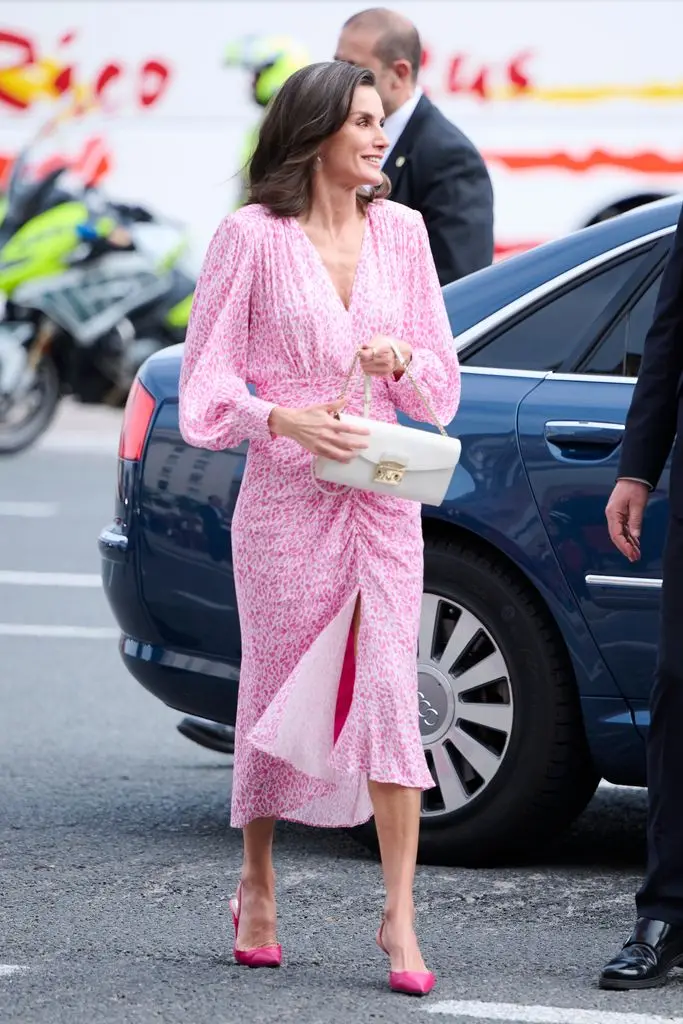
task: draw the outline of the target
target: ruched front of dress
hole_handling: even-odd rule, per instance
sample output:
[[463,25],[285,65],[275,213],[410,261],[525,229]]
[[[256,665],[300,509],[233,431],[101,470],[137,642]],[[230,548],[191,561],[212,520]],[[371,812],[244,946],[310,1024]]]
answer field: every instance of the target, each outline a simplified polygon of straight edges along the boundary
[[[295,219],[274,217],[260,206],[247,206],[225,219],[212,239],[198,283],[185,348],[180,386],[180,428],[186,442],[199,448],[222,449],[249,441],[247,463],[231,527],[233,559],[242,643],[231,823],[238,828],[259,817],[283,818],[320,826],[352,826],[371,817],[367,779],[424,789],[434,785],[423,752],[419,728],[416,652],[423,580],[423,551],[420,505],[362,490],[322,494],[311,479],[311,455],[292,440],[272,437],[267,423],[273,406],[301,407],[332,401],[338,396],[356,350],[379,333],[395,337],[414,347],[411,369],[442,421],[450,422],[458,406],[460,386],[458,362],[422,218],[404,207],[382,200],[370,205],[349,308],[344,307],[319,254]],[[399,381],[373,378],[371,418],[395,422],[397,409],[417,420],[425,419],[425,409],[405,375]],[[336,743],[334,721],[342,665],[357,602],[361,603],[352,701]],[[359,376],[349,391],[346,412],[362,414],[362,384]]]

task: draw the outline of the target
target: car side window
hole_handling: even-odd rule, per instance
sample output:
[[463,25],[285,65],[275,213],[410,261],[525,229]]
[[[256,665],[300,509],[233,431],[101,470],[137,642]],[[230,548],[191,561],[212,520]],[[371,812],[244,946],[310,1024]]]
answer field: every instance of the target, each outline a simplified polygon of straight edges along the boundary
[[587,362],[582,371],[587,374],[634,377],[638,376],[643,353],[645,338],[652,322],[662,276],[661,271],[653,280],[627,313],[614,325]]
[[636,270],[639,261],[644,256],[642,249],[638,254],[612,264],[603,270],[581,278],[559,294],[553,297],[473,352],[470,358],[465,352],[463,361],[466,365],[516,370],[554,371],[558,369],[572,353],[580,339]]

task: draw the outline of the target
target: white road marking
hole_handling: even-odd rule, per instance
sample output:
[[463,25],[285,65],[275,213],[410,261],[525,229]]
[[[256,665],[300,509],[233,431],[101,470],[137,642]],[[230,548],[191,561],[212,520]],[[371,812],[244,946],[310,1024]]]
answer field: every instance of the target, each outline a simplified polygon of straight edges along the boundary
[[28,571],[0,570],[0,585],[60,587],[81,588],[101,588],[101,578],[99,574]]
[[60,639],[78,639],[109,640],[118,639],[120,635],[120,630],[109,627],[102,627],[51,625],[4,623],[0,622],[0,636],[11,637],[26,637]]
[[66,399],[60,404],[55,421],[48,432],[38,441],[36,448],[43,451],[117,454],[123,411],[100,405],[83,405]]
[[683,1024],[683,1018],[639,1013],[580,1009],[560,1007],[491,1003],[475,1001],[445,1001],[426,1007],[428,1013],[464,1018],[520,1024]]
[[0,976],[8,976],[28,970],[28,968],[20,965],[0,964]]
[[31,518],[50,518],[56,516],[59,510],[59,506],[55,503],[45,502],[17,501],[0,501],[0,516],[10,517]]
[[47,435],[35,446],[39,450],[60,453],[73,453],[117,455],[120,436],[90,436],[83,434],[57,434],[53,435]]

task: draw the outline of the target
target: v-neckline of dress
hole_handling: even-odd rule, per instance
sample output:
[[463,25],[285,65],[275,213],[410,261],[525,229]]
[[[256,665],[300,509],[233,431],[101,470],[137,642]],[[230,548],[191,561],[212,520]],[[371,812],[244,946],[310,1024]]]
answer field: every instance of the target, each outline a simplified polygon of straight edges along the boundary
[[365,213],[362,238],[349,296],[348,306],[343,300],[317,247],[308,235],[299,221],[296,217],[291,218],[295,227],[312,251],[321,271],[341,309],[348,315],[352,313],[359,275],[363,263],[369,231],[370,217],[369,204]]

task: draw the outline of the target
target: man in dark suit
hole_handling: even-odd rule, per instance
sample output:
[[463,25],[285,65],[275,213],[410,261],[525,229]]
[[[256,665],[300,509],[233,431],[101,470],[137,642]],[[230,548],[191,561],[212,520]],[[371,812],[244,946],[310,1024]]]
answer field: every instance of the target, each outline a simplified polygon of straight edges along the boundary
[[658,663],[651,699],[651,714],[647,742],[648,810],[648,864],[646,878],[636,897],[637,918],[634,930],[621,951],[603,968],[599,982],[601,988],[624,989],[652,987],[666,983],[668,972],[683,956],[683,815],[681,807],[681,787],[683,783],[683,396],[680,389],[683,372],[683,216],[682,212],[661,284],[653,322],[646,339],[641,369],[626,422],[617,480],[606,510],[611,540],[631,563],[639,560],[642,520],[649,493],[656,487],[673,444],[670,484],[668,529],[664,552]]
[[491,263],[493,258],[493,193],[486,165],[472,142],[443,116],[422,92],[417,82],[421,61],[421,42],[416,28],[407,18],[384,8],[373,8],[354,15],[344,24],[334,57],[371,69],[375,74],[386,117],[384,129],[390,143],[382,167],[392,183],[391,199],[415,209],[423,215],[441,285],[445,285]]

